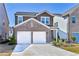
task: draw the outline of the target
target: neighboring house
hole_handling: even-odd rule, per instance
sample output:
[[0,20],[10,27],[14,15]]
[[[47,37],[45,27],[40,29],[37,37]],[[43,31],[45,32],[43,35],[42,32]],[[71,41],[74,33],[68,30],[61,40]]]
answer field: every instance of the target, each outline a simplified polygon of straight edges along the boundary
[[13,27],[9,27],[9,37],[12,37],[13,35],[13,30],[14,28]]
[[9,22],[7,14],[5,7],[6,6],[2,3],[0,3],[0,42],[5,41],[7,38],[8,40],[9,30]]
[[[55,16],[58,17],[62,15],[58,14],[52,14],[47,11],[42,11],[44,12],[38,12],[40,13],[34,12],[16,12],[15,15],[15,27],[14,25],[15,36],[17,40],[17,44],[18,43],[24,44],[29,43],[27,44],[32,43],[48,43],[52,41],[54,37],[55,38],[57,39],[57,34],[58,28],[56,24],[54,24],[54,18]],[[62,18],[61,16],[60,19]]]
[[71,41],[71,37],[73,36],[76,37],[76,43],[79,43],[79,5],[76,6],[67,11],[63,14],[62,15],[60,20],[59,18],[61,17],[57,17],[53,18],[56,20],[54,21],[55,23],[58,22],[58,29],[59,27],[58,31],[59,37],[62,39],[66,39],[70,41]]
[[68,19],[67,23],[68,21],[67,26],[67,30],[68,40],[72,39],[71,38],[71,36],[75,36],[76,38],[76,42],[79,43],[79,3],[78,5],[65,12],[63,15],[63,17],[68,18]]

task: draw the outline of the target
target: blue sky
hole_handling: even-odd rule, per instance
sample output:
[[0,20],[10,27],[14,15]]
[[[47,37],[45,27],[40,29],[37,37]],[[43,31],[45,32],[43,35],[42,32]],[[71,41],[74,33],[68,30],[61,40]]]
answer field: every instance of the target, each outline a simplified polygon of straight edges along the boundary
[[71,3],[9,3],[5,4],[5,5],[7,12],[9,20],[9,24],[10,22],[9,26],[14,26],[15,24],[15,18],[14,13],[18,12],[19,11],[24,12],[22,11],[26,12],[24,11],[29,12],[27,11],[31,12],[33,11],[34,12],[40,12],[44,10],[46,10],[52,13],[57,13],[61,14],[68,10],[69,9],[76,5],[77,4]]

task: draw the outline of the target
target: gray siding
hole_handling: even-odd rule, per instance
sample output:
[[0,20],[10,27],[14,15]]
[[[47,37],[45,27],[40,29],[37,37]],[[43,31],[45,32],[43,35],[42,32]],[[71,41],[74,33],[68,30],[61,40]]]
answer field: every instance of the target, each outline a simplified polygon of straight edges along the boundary
[[[1,37],[2,35],[5,40],[5,35],[6,33],[6,38],[8,38],[9,30],[9,22],[6,11],[5,7],[3,3],[0,3],[0,12],[1,10],[0,15],[0,29]],[[4,24],[3,25],[3,23],[4,23]]]
[[[69,26],[70,30],[70,34],[72,34],[74,32],[79,32],[79,8],[75,9],[69,16],[70,20],[69,18],[70,22],[70,28]],[[76,23],[72,23],[72,19],[71,18],[72,16],[76,16]]]

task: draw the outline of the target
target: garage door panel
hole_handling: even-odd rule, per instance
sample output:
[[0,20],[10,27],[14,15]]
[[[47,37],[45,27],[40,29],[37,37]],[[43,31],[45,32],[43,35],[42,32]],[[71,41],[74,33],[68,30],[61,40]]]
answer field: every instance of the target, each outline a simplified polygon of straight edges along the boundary
[[30,44],[31,42],[31,32],[27,31],[18,31],[17,34],[17,43],[20,44]]
[[33,43],[46,43],[46,32],[33,32]]

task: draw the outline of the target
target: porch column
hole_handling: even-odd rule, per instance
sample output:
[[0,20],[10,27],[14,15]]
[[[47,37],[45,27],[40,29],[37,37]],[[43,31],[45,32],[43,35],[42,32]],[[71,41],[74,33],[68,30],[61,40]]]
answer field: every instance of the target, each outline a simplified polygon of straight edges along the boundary
[[58,39],[58,34],[57,36],[58,30],[56,28],[56,43]]

